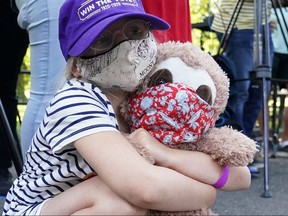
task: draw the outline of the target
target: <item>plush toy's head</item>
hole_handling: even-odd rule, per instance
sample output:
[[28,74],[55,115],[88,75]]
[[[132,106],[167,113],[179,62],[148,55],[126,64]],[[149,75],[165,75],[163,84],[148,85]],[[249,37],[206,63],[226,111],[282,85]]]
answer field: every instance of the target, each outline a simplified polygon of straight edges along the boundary
[[131,126],[133,130],[141,127],[148,130],[157,138],[165,143],[179,144],[187,142],[194,143],[198,141],[201,135],[213,126],[218,117],[224,110],[227,103],[229,83],[227,77],[223,71],[211,56],[190,43],[182,43],[168,42],[158,45],[158,60],[153,70],[147,76],[139,87],[138,91],[131,96],[128,101],[128,122],[132,122]]
[[189,42],[185,43],[173,42],[167,42],[162,44],[159,44],[158,49],[157,62],[153,70],[145,79],[140,89],[140,91],[149,87],[154,86],[162,82],[162,79],[175,83],[176,82],[185,84],[196,90],[199,96],[213,106],[216,112],[216,119],[225,109],[229,95],[229,80],[226,74],[212,57],[207,53],[203,51],[197,46]]

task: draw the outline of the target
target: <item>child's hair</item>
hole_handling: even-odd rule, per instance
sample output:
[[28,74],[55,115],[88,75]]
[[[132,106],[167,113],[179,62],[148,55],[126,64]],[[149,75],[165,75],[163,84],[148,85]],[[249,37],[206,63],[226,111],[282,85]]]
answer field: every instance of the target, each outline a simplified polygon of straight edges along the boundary
[[67,80],[69,80],[73,78],[73,77],[72,73],[74,69],[75,71],[74,65],[76,61],[76,57],[70,57],[67,61],[62,73],[58,73],[58,74],[55,78],[54,82],[51,85],[53,89],[57,89],[57,90],[63,87]]
[[62,73],[59,73],[55,76],[53,81],[51,82],[50,87],[51,89],[58,90],[63,87],[67,80],[73,78],[72,72],[73,70],[73,64],[76,58],[74,57],[70,57],[66,63],[65,67],[63,69]]
[[67,61],[65,68],[64,67],[65,78],[68,80],[72,78],[73,78],[72,72],[73,72],[74,69],[75,71],[76,60],[77,62],[77,57],[70,57]]

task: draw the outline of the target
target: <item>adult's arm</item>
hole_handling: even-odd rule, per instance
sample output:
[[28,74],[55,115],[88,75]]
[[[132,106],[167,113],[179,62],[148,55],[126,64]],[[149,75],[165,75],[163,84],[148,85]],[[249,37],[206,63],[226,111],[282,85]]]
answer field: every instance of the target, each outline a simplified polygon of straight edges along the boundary
[[[116,193],[128,201],[137,206],[147,209],[154,209],[168,211],[180,211],[193,210],[205,207],[211,207],[216,199],[216,190],[211,186],[197,181],[171,169],[159,166],[154,166],[146,162],[131,145],[127,139],[118,132],[101,132],[81,138],[74,143],[75,147],[83,157],[99,175],[107,185],[113,189]],[[215,179],[219,175],[218,171],[214,169]],[[202,155],[195,156],[201,161]]]

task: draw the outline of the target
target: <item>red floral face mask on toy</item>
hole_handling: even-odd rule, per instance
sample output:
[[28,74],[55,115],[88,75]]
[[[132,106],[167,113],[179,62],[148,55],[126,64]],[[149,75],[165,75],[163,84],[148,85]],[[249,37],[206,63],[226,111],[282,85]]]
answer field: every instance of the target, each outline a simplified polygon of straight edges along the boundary
[[138,93],[132,96],[129,101],[129,114],[132,120],[132,129],[143,128],[147,130],[156,138],[161,142],[165,144],[195,143],[199,140],[200,136],[213,126],[214,122],[214,108],[197,95],[196,91],[186,85],[177,83],[166,83],[148,88],[143,92]]

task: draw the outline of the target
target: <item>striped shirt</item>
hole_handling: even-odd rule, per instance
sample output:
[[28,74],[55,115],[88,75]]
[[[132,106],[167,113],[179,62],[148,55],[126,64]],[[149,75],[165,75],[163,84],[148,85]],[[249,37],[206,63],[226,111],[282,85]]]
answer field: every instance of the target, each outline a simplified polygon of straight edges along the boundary
[[93,170],[80,155],[74,147],[73,142],[82,137],[95,133],[106,131],[118,131],[118,127],[113,109],[111,104],[103,93],[94,85],[74,79],[72,79],[57,93],[46,110],[46,114],[35,135],[32,140],[32,144],[28,150],[22,174],[14,182],[6,198],[3,214],[7,215],[24,214],[28,214],[41,203],[45,200],[54,196],[83,181],[84,177],[93,172]]
[[[234,9],[236,7],[238,0],[222,0],[220,4],[219,6],[218,4],[218,13],[215,14],[211,28],[215,31],[222,33],[224,33],[226,30],[229,24],[230,20],[233,15]],[[255,14],[254,7],[254,1],[252,0],[243,0],[244,2],[241,9],[238,17],[235,24],[234,28],[241,29],[254,29]],[[269,18],[271,11],[271,3],[272,2],[268,1],[267,9]],[[265,22],[265,10],[263,9],[262,23],[264,24]],[[240,3],[237,8],[239,9]],[[233,16],[236,17],[236,14]]]

